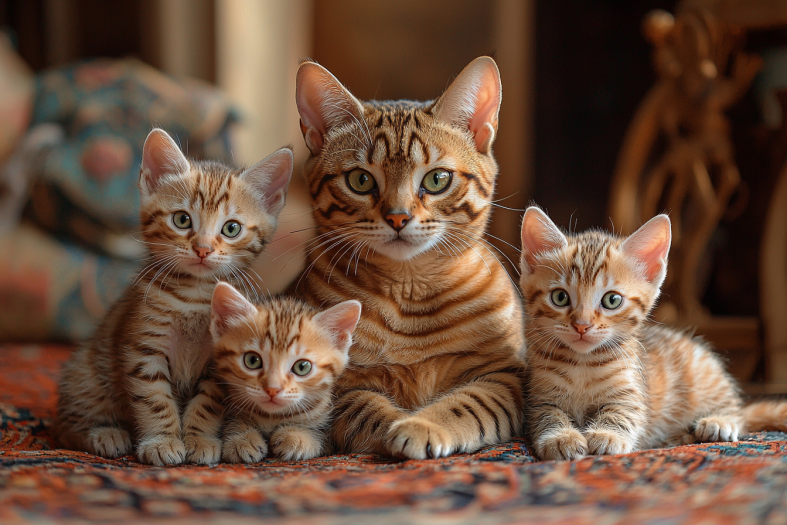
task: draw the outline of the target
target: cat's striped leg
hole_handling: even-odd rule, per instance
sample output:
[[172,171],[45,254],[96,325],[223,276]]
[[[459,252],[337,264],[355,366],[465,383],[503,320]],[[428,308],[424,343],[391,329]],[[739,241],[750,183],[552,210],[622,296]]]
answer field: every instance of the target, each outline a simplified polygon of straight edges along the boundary
[[393,424],[387,436],[387,449],[391,455],[415,459],[436,458],[456,453],[473,452],[486,445],[499,444],[520,433],[523,415],[523,401],[520,377],[513,373],[499,372],[490,374],[455,389],[432,404]]
[[639,440],[645,429],[647,418],[644,403],[631,402],[617,403],[612,402],[604,405],[584,431],[584,435],[587,442],[589,455],[624,454],[636,450]]
[[140,461],[160,466],[184,463],[186,451],[181,436],[182,427],[178,404],[174,398],[170,381],[169,361],[164,350],[148,345],[132,347],[126,350],[126,385],[137,438],[136,455]]
[[334,410],[335,418],[331,426],[331,440],[338,450],[347,453],[367,453],[388,454],[385,438],[389,430],[393,424],[407,415],[405,411],[398,407],[387,397],[377,392],[363,389],[351,389],[338,394],[334,404]]
[[225,415],[222,443],[222,461],[229,463],[258,463],[268,454],[268,447],[266,441],[258,429],[256,423],[245,414]]
[[221,443],[220,436],[222,420],[222,394],[212,377],[204,377],[199,380],[196,396],[190,400],[183,415],[182,420],[187,462],[206,465],[218,464],[221,456]]
[[530,399],[528,409],[531,436],[535,454],[541,460],[573,460],[582,458],[587,454],[588,446],[586,439],[574,425],[573,421],[560,407],[546,401],[537,399]]

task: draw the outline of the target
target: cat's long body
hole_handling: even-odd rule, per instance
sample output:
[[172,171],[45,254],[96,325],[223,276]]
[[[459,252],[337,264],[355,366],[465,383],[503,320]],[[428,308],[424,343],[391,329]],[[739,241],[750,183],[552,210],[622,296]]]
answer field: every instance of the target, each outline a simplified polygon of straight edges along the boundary
[[232,169],[215,162],[188,161],[166,132],[156,129],[151,132],[144,146],[140,181],[142,236],[151,253],[140,275],[108,313],[89,342],[76,351],[63,370],[55,425],[58,439],[65,446],[112,458],[131,452],[133,445],[140,461],[161,465],[184,462],[216,463],[220,453],[221,395],[213,379],[206,374],[212,346],[209,328],[211,298],[218,276],[236,279],[246,289],[251,285],[244,270],[272,237],[292,170],[292,153],[284,148],[247,170]]
[[[597,231],[566,235],[558,229],[540,209],[531,206],[524,216],[522,235],[523,247],[521,283],[527,317],[528,349],[527,405],[529,428],[537,456],[543,459],[576,459],[584,455],[625,453],[633,450],[699,441],[734,441],[746,429],[787,428],[787,404],[755,404],[744,408],[738,387],[719,358],[706,343],[683,332],[647,323],[665,277],[671,236],[669,219],[663,215],[656,217],[627,239]],[[750,425],[759,417],[759,426]]]
[[312,195],[319,233],[296,291],[318,307],[356,298],[363,304],[363,315],[354,336],[348,368],[338,383],[332,439],[341,451],[374,452],[414,458],[439,457],[506,440],[520,431],[523,411],[520,374],[524,342],[519,294],[483,236],[489,217],[498,167],[491,153],[500,99],[499,77],[492,59],[482,58],[469,65],[440,99],[432,102],[359,102],[325,70],[312,62],[300,66],[297,95],[305,140],[312,154],[303,172]]

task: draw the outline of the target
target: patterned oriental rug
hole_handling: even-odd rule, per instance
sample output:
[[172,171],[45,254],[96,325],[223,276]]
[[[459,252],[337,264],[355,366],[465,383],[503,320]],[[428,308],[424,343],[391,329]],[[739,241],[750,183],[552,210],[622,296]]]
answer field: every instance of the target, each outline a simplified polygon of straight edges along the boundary
[[159,468],[138,464],[131,456],[110,461],[83,453],[58,449],[49,425],[55,404],[57,375],[70,350],[66,346],[0,346],[0,524],[19,523],[241,523],[300,523],[329,524],[363,523],[386,524],[454,523],[614,524],[618,523],[787,524],[787,434],[761,433],[744,436],[739,443],[686,446],[560,463],[535,461],[521,438],[471,454],[436,460],[403,462],[371,455],[336,456],[295,463],[267,461],[257,465]]

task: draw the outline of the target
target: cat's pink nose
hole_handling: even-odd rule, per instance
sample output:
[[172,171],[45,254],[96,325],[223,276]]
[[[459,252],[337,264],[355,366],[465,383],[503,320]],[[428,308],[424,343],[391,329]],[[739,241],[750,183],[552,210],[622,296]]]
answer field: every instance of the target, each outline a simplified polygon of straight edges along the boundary
[[203,259],[213,252],[213,248],[212,247],[208,247],[196,245],[195,246],[194,244],[193,249],[198,256]]
[[282,387],[265,387],[264,389],[268,395],[272,398],[276,397],[276,395],[282,391]]
[[402,230],[412,217],[409,213],[390,213],[385,215],[385,219],[393,229],[395,229],[397,232]]
[[591,324],[584,324],[574,323],[572,324],[576,330],[580,335],[584,335],[592,326]]

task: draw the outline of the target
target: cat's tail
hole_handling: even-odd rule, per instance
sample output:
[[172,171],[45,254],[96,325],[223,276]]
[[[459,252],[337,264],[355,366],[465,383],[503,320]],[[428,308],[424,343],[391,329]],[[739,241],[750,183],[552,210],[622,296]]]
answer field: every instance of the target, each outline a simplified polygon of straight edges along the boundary
[[787,432],[787,401],[783,400],[767,400],[765,401],[757,401],[744,406],[743,412],[746,428],[750,431],[762,431],[771,430]]

